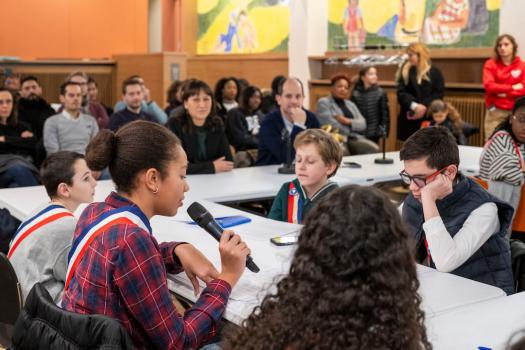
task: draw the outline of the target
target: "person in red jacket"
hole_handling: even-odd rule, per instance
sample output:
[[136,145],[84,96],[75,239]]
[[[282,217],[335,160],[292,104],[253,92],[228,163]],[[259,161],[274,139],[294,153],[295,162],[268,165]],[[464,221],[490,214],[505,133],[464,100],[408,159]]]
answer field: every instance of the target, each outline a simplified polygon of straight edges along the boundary
[[486,92],[485,99],[487,110],[484,123],[485,139],[489,137],[497,126],[510,114],[515,101],[519,97],[525,95],[525,62],[516,54],[518,46],[514,37],[508,34],[502,34],[497,39],[494,49],[495,57],[486,61],[483,68],[483,84]]

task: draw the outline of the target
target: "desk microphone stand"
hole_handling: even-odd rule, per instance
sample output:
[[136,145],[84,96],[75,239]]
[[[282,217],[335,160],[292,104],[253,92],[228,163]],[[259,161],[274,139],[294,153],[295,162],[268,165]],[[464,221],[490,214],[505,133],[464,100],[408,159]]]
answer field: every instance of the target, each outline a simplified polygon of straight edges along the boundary
[[290,135],[286,128],[284,128],[281,135],[282,139],[286,139],[286,162],[282,167],[278,168],[278,173],[281,174],[293,174],[295,173],[295,169],[292,163],[291,154],[292,150],[291,139]]
[[392,164],[394,163],[393,159],[389,158],[386,158],[386,128],[385,130],[384,126],[381,126],[381,133],[382,133],[381,137],[383,142],[382,143],[382,158],[376,158],[374,162],[377,164]]

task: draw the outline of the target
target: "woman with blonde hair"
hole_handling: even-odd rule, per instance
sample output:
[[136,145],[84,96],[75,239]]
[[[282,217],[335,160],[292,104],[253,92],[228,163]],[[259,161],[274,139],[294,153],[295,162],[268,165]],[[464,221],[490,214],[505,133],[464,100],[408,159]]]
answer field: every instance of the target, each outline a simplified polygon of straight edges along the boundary
[[422,43],[417,42],[409,45],[406,51],[407,59],[401,66],[397,74],[397,96],[400,107],[400,112],[398,116],[397,133],[397,139],[404,141],[421,127],[421,123],[426,116],[427,108],[433,100],[439,99],[443,99],[444,93],[444,80],[440,70],[432,65],[428,48]]

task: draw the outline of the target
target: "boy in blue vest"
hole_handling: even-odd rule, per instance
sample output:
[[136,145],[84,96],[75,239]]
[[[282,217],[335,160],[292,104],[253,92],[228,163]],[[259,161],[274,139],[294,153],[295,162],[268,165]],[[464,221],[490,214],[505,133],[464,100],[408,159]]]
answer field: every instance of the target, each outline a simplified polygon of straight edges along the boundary
[[22,293],[24,301],[33,285],[38,282],[42,283],[56,303],[60,300],[63,292],[67,266],[67,261],[77,220],[72,214],[80,204],[93,201],[96,182],[87,166],[83,155],[69,151],[59,151],[48,157],[43,163],[41,169],[41,179],[50,198],[49,202],[43,203],[20,225],[11,242],[8,256],[14,268],[22,288]]
[[513,280],[509,242],[504,236],[511,222],[513,210],[511,206],[491,195],[473,180],[458,172],[459,160],[459,151],[454,137],[447,129],[439,127],[421,129],[412,135],[404,144],[400,152],[400,158],[404,163],[404,169],[400,174],[401,178],[409,187],[411,192],[401,206],[402,217],[416,242],[418,262],[444,272],[449,272],[457,275],[501,288],[508,294],[513,293]]
[[274,201],[268,217],[276,220],[300,224],[315,203],[327,194],[338,187],[337,183],[327,180],[335,174],[342,159],[342,151],[340,146],[331,135],[320,129],[307,129],[297,135],[293,144],[296,151],[295,166],[295,171],[297,178],[290,182],[283,184]]

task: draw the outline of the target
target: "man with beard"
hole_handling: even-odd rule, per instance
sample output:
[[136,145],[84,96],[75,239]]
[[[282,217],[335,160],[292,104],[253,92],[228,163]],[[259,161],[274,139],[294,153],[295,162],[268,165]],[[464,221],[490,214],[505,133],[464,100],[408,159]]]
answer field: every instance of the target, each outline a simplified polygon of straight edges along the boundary
[[140,81],[136,79],[128,79],[123,82],[122,87],[123,100],[125,104],[126,108],[116,112],[111,115],[108,128],[115,132],[121,127],[128,123],[137,120],[143,120],[157,122],[157,119],[152,115],[145,111],[142,103],[144,98],[142,85]]
[[42,89],[36,77],[34,76],[26,76],[21,79],[20,97],[18,105],[18,119],[29,124],[37,140],[35,160],[34,160],[37,167],[46,156],[45,148],[44,148],[42,140],[44,124],[48,117],[49,117],[57,113],[55,111],[50,105],[42,96]]
[[107,128],[109,121],[109,117],[103,105],[97,101],[93,101],[89,99],[88,90],[88,77],[86,73],[78,71],[79,72],[74,72],[69,75],[66,80],[68,82],[73,82],[79,84],[82,90],[82,113],[90,115],[96,119],[99,129]]

